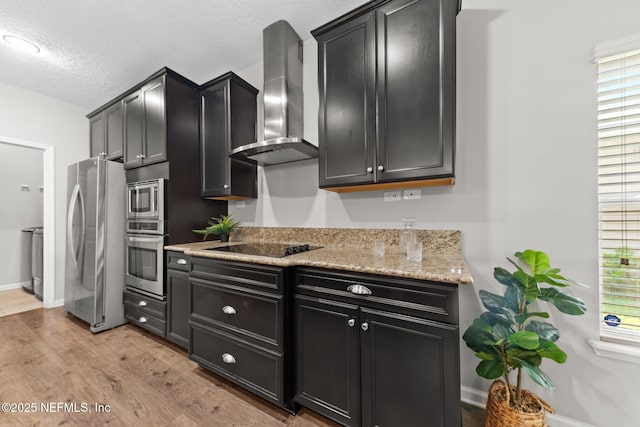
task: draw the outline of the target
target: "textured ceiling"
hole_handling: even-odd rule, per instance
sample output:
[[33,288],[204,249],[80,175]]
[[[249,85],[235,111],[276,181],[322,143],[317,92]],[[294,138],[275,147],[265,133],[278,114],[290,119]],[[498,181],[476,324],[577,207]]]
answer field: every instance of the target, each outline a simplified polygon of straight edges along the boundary
[[87,113],[138,83],[162,67],[167,66],[200,84],[230,70],[237,71],[262,60],[262,29],[281,18],[287,20],[304,40],[309,39],[311,30],[366,2],[361,0],[79,0],[0,0],[0,35],[11,34],[36,42],[43,51],[37,55],[29,55],[12,50],[0,38],[0,81],[70,102],[87,108]]

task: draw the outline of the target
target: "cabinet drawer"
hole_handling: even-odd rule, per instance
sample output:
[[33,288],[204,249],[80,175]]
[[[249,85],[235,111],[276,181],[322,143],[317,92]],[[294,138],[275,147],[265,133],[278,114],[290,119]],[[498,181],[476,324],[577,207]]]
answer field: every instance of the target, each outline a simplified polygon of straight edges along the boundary
[[277,404],[283,405],[283,358],[281,354],[270,352],[237,339],[214,329],[190,322],[190,358],[202,366],[224,377]]
[[181,252],[177,252],[167,251],[166,254],[166,264],[168,269],[171,269],[185,271],[189,271],[190,267],[190,257]]
[[[390,310],[399,313],[452,324],[458,324],[458,290],[456,285],[447,285],[424,281],[363,274],[352,274],[336,272],[329,270],[306,268],[299,268],[296,273],[295,280],[295,289],[296,293],[354,303],[362,306]],[[352,286],[365,287],[372,293],[368,295],[356,294],[348,289]]]
[[283,296],[226,285],[215,284],[195,278],[190,278],[191,296],[191,319],[203,323],[207,323],[237,334],[260,345],[266,345],[281,349],[283,348]]
[[250,288],[275,291],[283,291],[284,281],[284,269],[280,267],[276,267],[266,266],[236,262],[223,261],[198,257],[192,257],[191,262],[192,266],[190,274],[193,277],[197,277],[219,283],[224,284],[239,285]]
[[164,319],[160,319],[149,314],[149,312],[138,306],[125,301],[124,306],[125,318],[131,322],[158,335],[165,337],[166,335],[166,323]]
[[125,303],[138,308],[143,313],[158,318],[162,320],[166,320],[166,302],[157,300],[137,293],[125,290],[124,293],[124,299]]

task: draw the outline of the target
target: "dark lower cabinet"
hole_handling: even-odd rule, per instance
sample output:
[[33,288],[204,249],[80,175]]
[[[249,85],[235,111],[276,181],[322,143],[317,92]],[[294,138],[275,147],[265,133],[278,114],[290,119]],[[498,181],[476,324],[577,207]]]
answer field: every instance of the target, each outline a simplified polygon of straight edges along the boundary
[[439,427],[460,426],[460,407],[458,339],[458,327],[364,308],[360,312],[362,426],[428,426]]
[[358,320],[358,306],[334,302],[303,296],[295,296],[296,348],[296,399],[298,403],[346,426],[358,426],[360,418],[360,355],[358,341],[359,337]]
[[129,321],[153,333],[162,337],[166,337],[166,315],[167,305],[166,301],[161,301],[133,291],[124,290],[124,308],[125,318]]
[[203,367],[225,378],[267,400],[293,412],[293,371],[291,341],[291,312],[288,308],[290,291],[288,276],[290,271],[284,268],[195,257],[191,257],[189,310],[189,358]]
[[[296,402],[346,426],[413,427],[457,427],[461,426],[459,363],[459,340],[456,286],[411,280],[307,268],[298,268],[295,281],[296,368]],[[354,285],[366,288],[370,294],[352,294]]]
[[189,272],[167,269],[167,302],[168,306],[167,327],[167,338],[171,341],[185,348],[188,348],[189,326],[188,322],[189,316]]

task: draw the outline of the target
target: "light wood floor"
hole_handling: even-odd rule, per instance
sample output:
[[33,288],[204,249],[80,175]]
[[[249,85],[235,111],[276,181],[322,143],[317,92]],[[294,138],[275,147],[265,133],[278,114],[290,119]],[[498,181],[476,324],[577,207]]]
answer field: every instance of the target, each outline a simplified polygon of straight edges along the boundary
[[[293,416],[200,368],[188,359],[185,351],[132,325],[127,325],[97,334],[91,334],[86,324],[64,313],[62,308],[48,310],[41,309],[0,318],[0,402],[33,403],[37,405],[37,413],[0,413],[0,426],[104,426],[336,426],[331,422],[305,408]],[[41,411],[40,402],[58,402],[75,404],[80,411],[84,402],[91,412],[67,412],[47,413]],[[463,412],[465,427],[475,427],[481,425],[474,408],[466,408]],[[93,408],[95,403],[110,406],[109,413],[96,413]]]
[[21,288],[2,291],[0,291],[0,317],[32,310],[43,307],[42,302],[33,295],[26,292]]

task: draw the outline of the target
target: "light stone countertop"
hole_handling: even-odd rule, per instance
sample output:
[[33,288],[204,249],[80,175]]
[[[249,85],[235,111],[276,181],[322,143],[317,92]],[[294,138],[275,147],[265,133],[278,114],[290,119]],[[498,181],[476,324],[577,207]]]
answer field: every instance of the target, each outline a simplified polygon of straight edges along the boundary
[[473,280],[468,270],[461,254],[446,254],[427,252],[423,254],[422,262],[407,261],[406,255],[400,254],[396,247],[391,247],[386,250],[384,256],[373,256],[370,245],[354,246],[336,246],[326,245],[322,248],[281,258],[277,258],[212,251],[205,249],[230,245],[234,245],[251,242],[248,240],[223,243],[216,241],[207,241],[166,246],[165,250],[183,252],[185,255],[279,266],[306,266],[407,278],[463,285],[471,284]]

